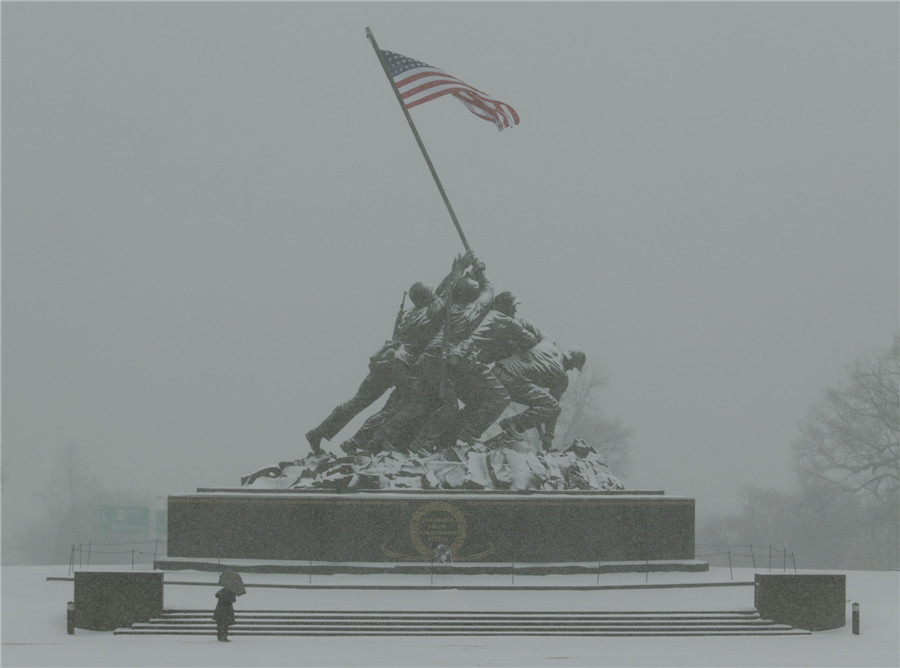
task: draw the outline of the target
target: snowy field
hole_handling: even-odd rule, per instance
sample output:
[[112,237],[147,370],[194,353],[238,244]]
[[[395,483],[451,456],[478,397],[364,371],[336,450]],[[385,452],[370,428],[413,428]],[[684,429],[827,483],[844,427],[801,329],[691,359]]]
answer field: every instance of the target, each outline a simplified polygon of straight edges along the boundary
[[[2,666],[18,666],[582,666],[879,666],[895,668],[900,664],[898,641],[898,573],[847,571],[847,627],[804,636],[752,637],[617,638],[613,637],[340,637],[233,637],[231,644],[218,643],[213,636],[114,636],[112,632],[66,631],[66,601],[73,599],[73,583],[46,579],[69,576],[67,566],[2,568]],[[561,591],[466,590],[460,587],[472,585],[597,585],[597,575],[531,576],[473,576],[434,576],[433,584],[454,587],[447,589],[373,591],[369,590],[276,589],[253,586],[265,584],[310,585],[307,575],[250,575],[243,576],[248,592],[237,600],[236,611],[243,609],[570,610],[719,610],[753,608],[753,586],[629,590]],[[713,568],[707,573],[603,574],[600,585],[693,583],[697,582],[753,582],[753,570]],[[179,585],[175,582],[215,582],[216,574],[193,571],[166,572],[165,608],[213,608],[215,587]],[[382,576],[342,576],[313,576],[312,585],[431,585],[430,575]],[[849,600],[861,605],[861,635],[851,634]]]

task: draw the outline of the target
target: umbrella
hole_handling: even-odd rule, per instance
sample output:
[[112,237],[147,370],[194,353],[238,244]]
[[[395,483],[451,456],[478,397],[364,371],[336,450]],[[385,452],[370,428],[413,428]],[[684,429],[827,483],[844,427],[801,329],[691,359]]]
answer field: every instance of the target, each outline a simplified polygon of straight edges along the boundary
[[236,596],[240,596],[246,593],[245,587],[241,577],[235,570],[227,569],[220,574],[218,584],[234,592]]

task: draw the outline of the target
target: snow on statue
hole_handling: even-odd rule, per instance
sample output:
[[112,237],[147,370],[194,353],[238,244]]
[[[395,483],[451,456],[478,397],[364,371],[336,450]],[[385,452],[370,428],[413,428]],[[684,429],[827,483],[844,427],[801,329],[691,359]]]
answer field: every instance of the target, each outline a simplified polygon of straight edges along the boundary
[[[594,447],[578,439],[561,451],[552,448],[561,397],[569,385],[567,371],[584,369],[586,353],[574,347],[564,353],[536,325],[517,315],[518,299],[509,291],[495,295],[484,264],[470,251],[454,258],[450,272],[435,289],[417,281],[408,291],[413,306],[398,313],[392,337],[369,359],[369,370],[353,397],[337,406],[319,425],[305,433],[312,451],[306,458],[263,469],[241,479],[242,486],[278,488],[379,489],[624,489],[622,483],[613,476]],[[321,440],[332,440],[352,419],[393,388],[383,408],[368,418],[358,432],[339,445],[345,456],[338,457],[322,451]],[[501,415],[514,401],[526,410],[501,420]],[[538,430],[540,447],[532,446],[523,435],[530,429]],[[488,439],[483,438],[495,423],[502,431]]]

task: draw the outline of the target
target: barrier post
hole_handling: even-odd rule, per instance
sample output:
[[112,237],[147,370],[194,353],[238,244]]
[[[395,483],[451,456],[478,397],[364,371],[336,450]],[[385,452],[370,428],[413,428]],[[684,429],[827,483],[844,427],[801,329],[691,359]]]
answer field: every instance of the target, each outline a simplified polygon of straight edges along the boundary
[[855,601],[852,605],[852,633],[855,635],[859,635],[860,631],[860,605]]

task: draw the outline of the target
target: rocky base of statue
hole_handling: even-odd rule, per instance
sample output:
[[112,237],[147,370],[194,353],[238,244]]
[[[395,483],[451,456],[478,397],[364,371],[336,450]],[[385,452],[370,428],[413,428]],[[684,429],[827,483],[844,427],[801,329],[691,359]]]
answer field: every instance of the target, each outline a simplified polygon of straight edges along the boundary
[[302,490],[317,489],[347,492],[380,489],[411,490],[587,490],[608,491],[625,490],[624,484],[608,469],[599,450],[578,438],[563,450],[544,451],[527,442],[506,439],[501,436],[484,443],[462,444],[435,453],[419,454],[385,451],[379,453],[337,457],[330,454],[311,454],[303,458],[262,469],[241,478],[241,488]]

